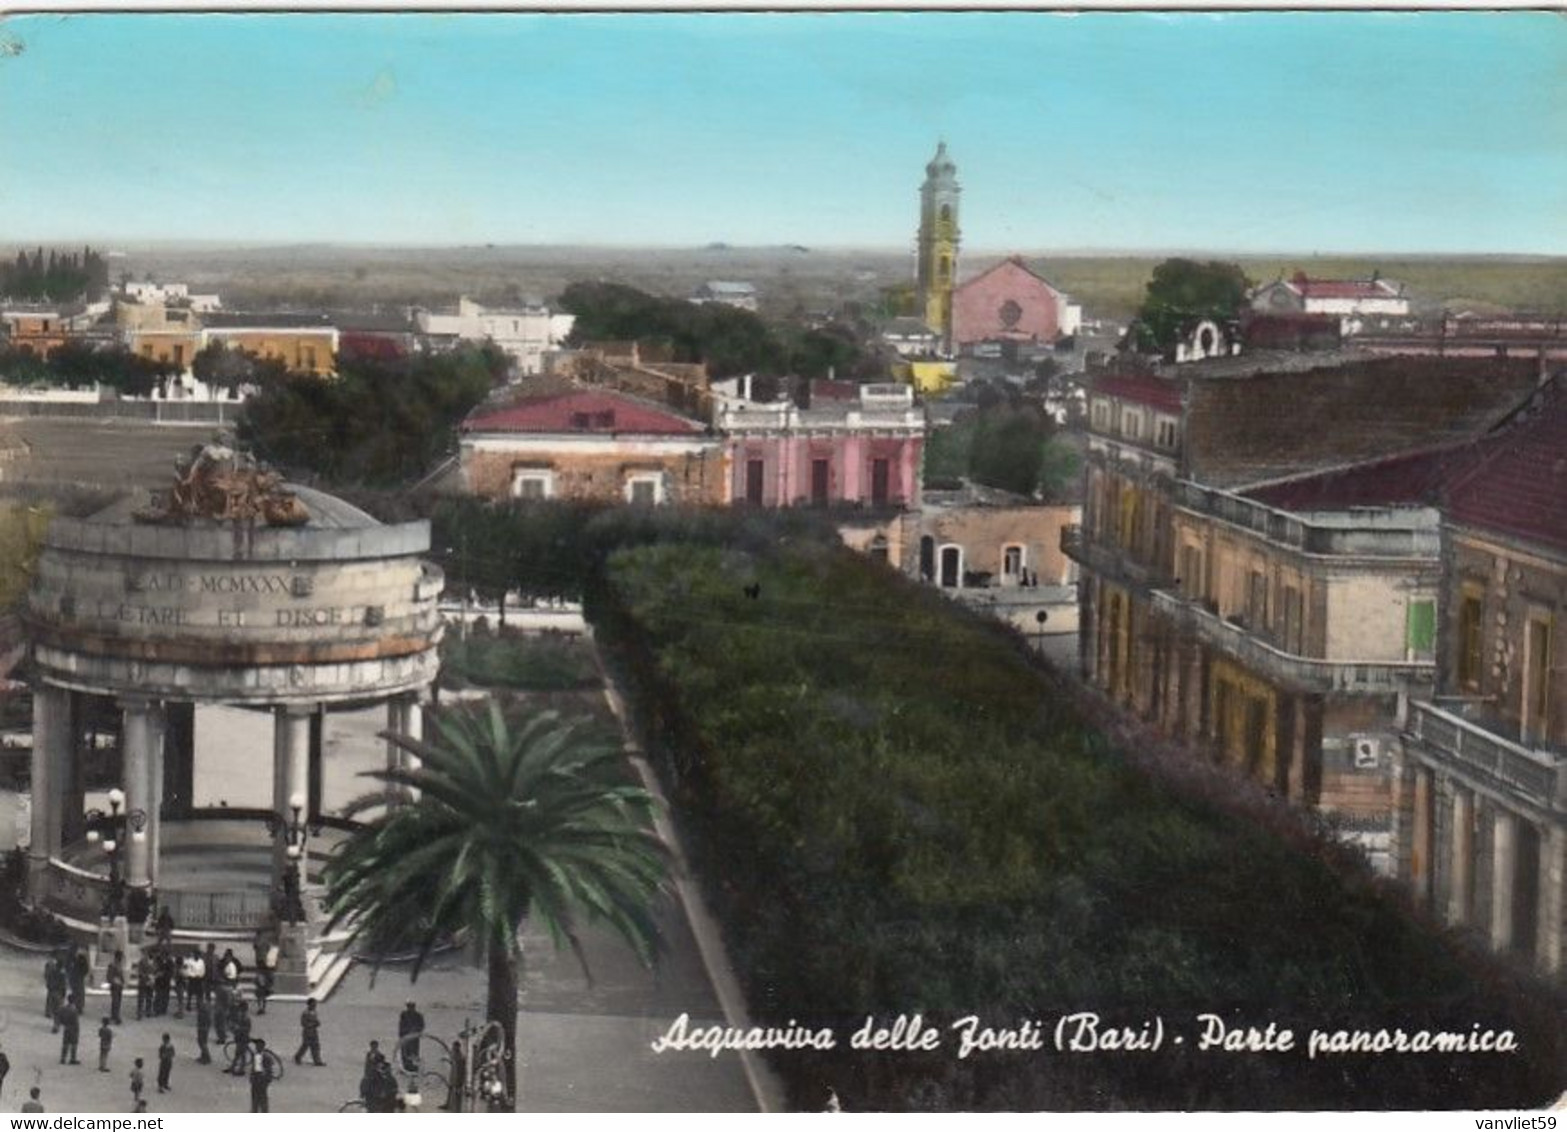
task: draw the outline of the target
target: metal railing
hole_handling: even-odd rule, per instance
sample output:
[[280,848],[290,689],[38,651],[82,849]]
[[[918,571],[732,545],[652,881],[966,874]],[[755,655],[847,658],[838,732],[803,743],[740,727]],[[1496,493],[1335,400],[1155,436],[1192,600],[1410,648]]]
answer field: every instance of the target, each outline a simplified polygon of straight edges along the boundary
[[1435,664],[1431,661],[1351,661],[1303,656],[1280,648],[1259,637],[1245,627],[1226,621],[1213,611],[1167,590],[1153,590],[1151,597],[1154,608],[1192,631],[1201,641],[1219,649],[1252,670],[1303,691],[1328,693],[1393,694],[1435,684]]
[[[1092,573],[1140,590],[1168,584],[1172,579],[1168,570],[1142,561],[1117,544],[1099,542],[1082,537],[1081,528],[1063,528],[1061,542],[1062,552]],[[1067,530],[1077,531],[1069,546]]]
[[1567,757],[1548,751],[1531,748],[1501,736],[1478,721],[1470,720],[1426,702],[1414,701],[1405,730],[1406,736],[1418,741],[1426,752],[1480,779],[1496,791],[1539,807],[1567,810]]
[[204,930],[208,929],[251,930],[272,922],[273,912],[271,897],[268,893],[242,890],[218,892],[199,892],[175,890],[159,891],[160,902],[169,909],[175,923],[181,930]]
[[1177,506],[1252,531],[1275,543],[1314,554],[1398,558],[1421,557],[1435,558],[1439,552],[1439,534],[1435,512],[1422,508],[1361,509],[1346,523],[1319,523],[1229,492],[1184,480],[1174,483],[1174,500]]

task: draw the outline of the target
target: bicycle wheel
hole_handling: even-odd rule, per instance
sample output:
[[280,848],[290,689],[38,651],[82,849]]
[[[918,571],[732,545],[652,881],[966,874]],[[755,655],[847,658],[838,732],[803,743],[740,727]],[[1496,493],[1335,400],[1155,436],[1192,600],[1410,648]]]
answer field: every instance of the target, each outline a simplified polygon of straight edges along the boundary
[[363,1112],[368,1111],[365,1102],[361,1099],[355,1099],[341,1105],[337,1111],[340,1113],[347,1112]]
[[274,1082],[281,1080],[284,1075],[284,1066],[282,1058],[271,1049],[267,1048],[262,1051],[262,1066],[268,1071],[269,1075]]

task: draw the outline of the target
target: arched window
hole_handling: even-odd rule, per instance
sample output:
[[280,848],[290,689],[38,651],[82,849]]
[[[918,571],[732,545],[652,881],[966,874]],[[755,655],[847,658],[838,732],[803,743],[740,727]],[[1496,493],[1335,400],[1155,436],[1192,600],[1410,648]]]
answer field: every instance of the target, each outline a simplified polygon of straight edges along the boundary
[[962,548],[956,545],[945,545],[940,550],[940,571],[939,584],[945,588],[961,588],[963,580],[963,555]]
[[950,204],[941,204],[939,215],[941,221],[948,222],[951,220],[951,208]]

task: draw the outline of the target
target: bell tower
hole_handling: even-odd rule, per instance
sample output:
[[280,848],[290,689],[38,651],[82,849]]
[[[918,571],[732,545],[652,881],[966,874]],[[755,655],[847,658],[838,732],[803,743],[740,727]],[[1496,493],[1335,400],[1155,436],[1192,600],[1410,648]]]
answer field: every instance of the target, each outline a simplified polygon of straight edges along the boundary
[[920,315],[927,327],[939,334],[944,354],[952,352],[952,297],[956,274],[960,232],[958,224],[959,187],[956,178],[956,169],[943,140],[926,168],[926,178],[921,187],[921,216],[918,237],[917,289]]

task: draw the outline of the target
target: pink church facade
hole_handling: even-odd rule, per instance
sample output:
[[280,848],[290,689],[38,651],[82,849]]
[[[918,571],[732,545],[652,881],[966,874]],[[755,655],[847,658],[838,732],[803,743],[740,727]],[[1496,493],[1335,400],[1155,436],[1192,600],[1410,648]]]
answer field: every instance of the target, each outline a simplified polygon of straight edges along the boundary
[[1001,340],[1052,342],[1062,336],[1077,333],[1081,310],[1068,296],[1026,266],[1021,257],[1013,256],[960,285],[953,295],[953,338],[956,345]]
[[921,461],[926,423],[907,386],[864,385],[853,400],[816,400],[810,409],[802,409],[790,402],[763,403],[727,399],[718,410],[715,423],[724,443],[727,503],[767,507],[852,505],[911,508],[919,507]]

